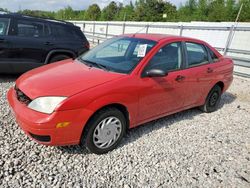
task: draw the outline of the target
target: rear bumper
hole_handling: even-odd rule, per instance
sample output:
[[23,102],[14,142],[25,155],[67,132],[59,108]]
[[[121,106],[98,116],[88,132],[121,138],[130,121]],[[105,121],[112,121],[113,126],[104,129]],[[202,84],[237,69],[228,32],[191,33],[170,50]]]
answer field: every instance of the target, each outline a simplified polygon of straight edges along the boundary
[[[74,145],[79,144],[83,129],[88,120],[92,113],[91,111],[85,109],[81,109],[62,111],[57,111],[50,115],[37,112],[28,108],[26,105],[19,102],[16,97],[15,91],[12,87],[8,93],[7,97],[11,108],[16,118],[17,122],[24,132],[31,138],[41,144],[48,145],[58,146],[67,145]],[[70,122],[69,126],[62,128],[56,128],[56,125],[62,122]]]

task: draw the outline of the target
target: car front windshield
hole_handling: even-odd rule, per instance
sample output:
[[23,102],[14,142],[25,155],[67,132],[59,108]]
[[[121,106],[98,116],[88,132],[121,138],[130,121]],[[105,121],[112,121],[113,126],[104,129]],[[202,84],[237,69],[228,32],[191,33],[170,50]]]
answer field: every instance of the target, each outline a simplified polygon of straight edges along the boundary
[[149,40],[137,38],[123,37],[119,37],[110,39],[101,44],[83,55],[77,58],[82,62],[90,66],[94,66],[100,68],[110,71],[127,74],[131,72],[138,64],[156,44],[156,42]]

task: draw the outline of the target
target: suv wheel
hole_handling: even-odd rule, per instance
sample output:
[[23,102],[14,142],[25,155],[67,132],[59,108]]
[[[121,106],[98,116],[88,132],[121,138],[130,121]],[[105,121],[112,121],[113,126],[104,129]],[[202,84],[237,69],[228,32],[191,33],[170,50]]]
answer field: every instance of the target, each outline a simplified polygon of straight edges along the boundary
[[201,110],[208,113],[216,111],[218,108],[218,106],[220,102],[222,91],[220,86],[216,85],[215,85],[209,93],[207,97],[206,101],[204,105],[200,107]]
[[71,58],[72,57],[62,54],[58,54],[60,55],[56,55],[51,58],[49,62],[50,63],[51,63],[63,60]]
[[103,154],[108,152],[112,150],[119,144],[123,137],[126,129],[126,121],[124,116],[122,112],[115,108],[109,108],[100,111],[91,119],[87,126],[85,130],[86,134],[82,136],[81,143],[86,146],[87,149],[91,152],[97,154]]

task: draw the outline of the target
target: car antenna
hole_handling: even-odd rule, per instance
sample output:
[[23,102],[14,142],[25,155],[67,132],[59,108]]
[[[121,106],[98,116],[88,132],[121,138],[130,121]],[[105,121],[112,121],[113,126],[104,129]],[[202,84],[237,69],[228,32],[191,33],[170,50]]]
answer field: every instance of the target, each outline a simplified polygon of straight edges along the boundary
[[139,33],[145,29],[146,28],[152,26],[155,22],[150,23],[152,24],[148,24],[141,29],[137,31],[137,32],[133,34],[133,37],[135,37],[135,35]]

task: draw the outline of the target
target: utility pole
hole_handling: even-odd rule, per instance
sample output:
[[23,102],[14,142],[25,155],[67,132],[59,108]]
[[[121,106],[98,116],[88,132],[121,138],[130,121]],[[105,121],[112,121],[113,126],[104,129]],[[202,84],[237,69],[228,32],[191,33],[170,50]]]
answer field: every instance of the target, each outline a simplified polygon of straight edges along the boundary
[[239,10],[233,26],[232,27],[232,31],[231,29],[232,34],[229,34],[229,38],[225,48],[224,51],[224,55],[226,55],[228,49],[229,49],[234,37],[235,33],[235,29],[236,29],[238,25],[238,21],[243,7],[244,3],[242,3]]

